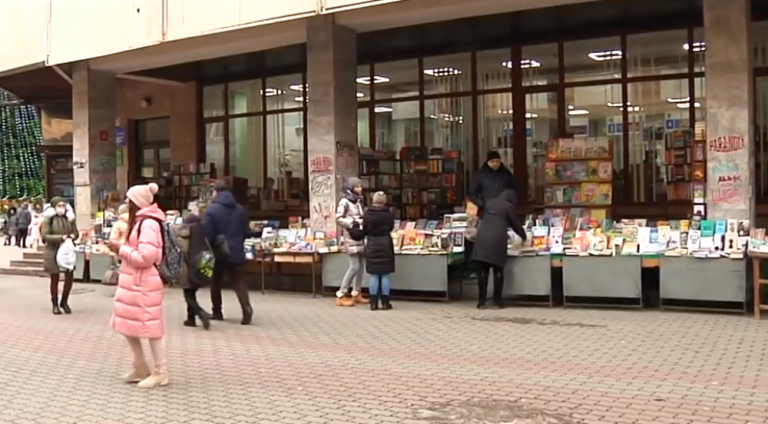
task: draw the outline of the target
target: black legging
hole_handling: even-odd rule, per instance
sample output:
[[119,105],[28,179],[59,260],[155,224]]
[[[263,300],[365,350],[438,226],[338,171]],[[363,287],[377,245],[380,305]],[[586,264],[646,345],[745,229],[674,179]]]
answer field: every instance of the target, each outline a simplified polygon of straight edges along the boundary
[[492,272],[493,278],[493,300],[496,306],[502,306],[502,297],[504,282],[503,268],[495,266],[485,262],[476,262],[478,269],[478,306],[484,306],[487,298],[489,277]]

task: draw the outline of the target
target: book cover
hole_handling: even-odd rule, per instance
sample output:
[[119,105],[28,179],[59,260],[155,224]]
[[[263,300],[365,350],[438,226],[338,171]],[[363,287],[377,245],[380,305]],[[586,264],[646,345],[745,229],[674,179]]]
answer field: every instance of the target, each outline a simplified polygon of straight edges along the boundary
[[532,247],[538,249],[544,249],[547,247],[548,239],[548,235],[549,227],[543,226],[534,226],[531,231],[532,234],[531,238],[532,242]]
[[680,231],[688,231],[690,228],[690,220],[681,220],[680,223]]
[[658,230],[658,242],[664,244],[666,247],[669,243],[670,239],[671,227],[668,225],[659,225],[657,226]]
[[667,247],[671,249],[677,249],[681,248],[681,234],[679,230],[670,230],[669,237],[667,244]]
[[688,245],[689,231],[680,231],[680,244],[679,248],[683,249],[687,249]]
[[559,226],[550,227],[549,231],[549,235],[547,245],[547,247],[551,249],[552,247],[559,246],[563,246],[563,235],[564,231],[563,227]]
[[571,150],[571,157],[576,159],[580,158],[584,158],[585,156],[586,141],[582,138],[572,139]]
[[601,180],[612,180],[613,176],[613,166],[612,162],[606,161],[600,161],[598,167],[598,173],[597,177]]
[[598,191],[596,204],[605,205],[610,205],[612,202],[612,185],[609,183],[602,183],[598,185]]
[[581,185],[581,194],[582,202],[586,204],[595,204],[599,203],[598,200],[598,184],[592,183],[585,183]]
[[691,229],[688,233],[688,238],[687,249],[689,252],[694,251],[700,249],[701,245],[701,230],[697,229]]

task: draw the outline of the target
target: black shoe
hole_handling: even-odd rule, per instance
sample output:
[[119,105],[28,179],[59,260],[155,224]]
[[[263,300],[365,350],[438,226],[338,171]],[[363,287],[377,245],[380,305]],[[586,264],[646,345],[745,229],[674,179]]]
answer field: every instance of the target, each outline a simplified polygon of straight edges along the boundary
[[191,328],[197,327],[195,319],[193,318],[189,319],[189,318],[183,322],[183,325],[186,327],[193,327]]
[[485,302],[479,302],[477,305],[477,309],[482,310],[486,309],[487,307]]
[[381,296],[382,308],[384,310],[390,310],[393,308],[390,302],[390,296]]
[[494,301],[494,306],[498,309],[503,309],[505,306],[503,300],[499,299],[495,300]]
[[379,296],[377,295],[370,295],[369,299],[370,303],[370,310],[373,311],[377,311],[379,308]]
[[252,307],[248,307],[247,309],[243,311],[243,317],[241,321],[241,325],[246,325],[246,326],[251,324],[253,316],[253,311]]
[[200,319],[205,330],[209,330],[210,329],[211,321],[211,315],[204,311],[201,311],[198,316]]
[[52,299],[52,313],[55,315],[60,315],[63,313],[62,312],[59,306],[58,299]]
[[210,317],[211,320],[216,321],[222,321],[224,320],[222,312],[213,311]]
[[66,300],[62,300],[59,304],[60,307],[62,311],[66,314],[70,314],[72,313],[71,309],[68,304],[68,301]]

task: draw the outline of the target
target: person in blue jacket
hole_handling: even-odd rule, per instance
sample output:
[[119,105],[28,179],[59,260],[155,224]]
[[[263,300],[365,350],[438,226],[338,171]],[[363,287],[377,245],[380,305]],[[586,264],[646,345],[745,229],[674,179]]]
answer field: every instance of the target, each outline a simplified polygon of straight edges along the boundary
[[214,185],[214,199],[212,203],[205,211],[203,215],[203,225],[206,237],[213,249],[216,259],[212,281],[210,289],[212,306],[212,320],[223,320],[222,299],[222,285],[225,274],[227,274],[239,301],[242,311],[242,325],[248,325],[252,322],[253,312],[249,298],[247,282],[243,279],[243,267],[246,261],[243,245],[246,238],[260,236],[259,232],[253,232],[250,228],[247,214],[245,208],[237,203],[235,197],[229,190],[225,181],[219,180]]

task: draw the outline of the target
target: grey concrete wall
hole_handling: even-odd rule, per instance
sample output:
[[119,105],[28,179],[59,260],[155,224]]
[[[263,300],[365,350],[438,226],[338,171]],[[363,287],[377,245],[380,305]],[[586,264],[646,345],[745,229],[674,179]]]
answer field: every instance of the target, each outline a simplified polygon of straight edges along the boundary
[[115,154],[116,150],[114,132],[116,116],[115,85],[115,75],[89,69],[86,63],[81,62],[73,65],[73,153],[77,224],[80,229],[89,229],[92,213],[98,210],[99,202],[105,193],[117,190]]
[[321,15],[307,20],[307,57],[308,111],[308,165],[310,196],[310,222],[313,229],[320,231],[336,231],[335,208],[346,179],[358,174],[356,73],[357,65],[356,32],[334,24],[332,15]]
[[706,74],[707,170],[707,214],[710,219],[754,219],[754,169],[752,160],[754,135],[751,124],[753,117],[753,80],[750,32],[751,21],[749,0],[704,0],[704,14],[706,49]]

